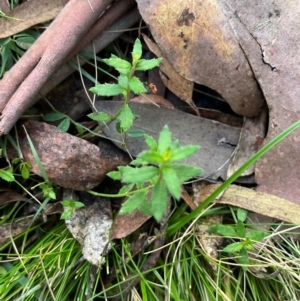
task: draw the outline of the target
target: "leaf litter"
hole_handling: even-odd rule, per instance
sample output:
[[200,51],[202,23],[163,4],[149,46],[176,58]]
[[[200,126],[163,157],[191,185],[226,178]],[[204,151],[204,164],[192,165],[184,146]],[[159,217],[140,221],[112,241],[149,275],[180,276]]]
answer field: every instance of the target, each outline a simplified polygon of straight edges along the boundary
[[[174,68],[183,79],[187,77],[192,86],[194,81],[215,88],[228,101],[235,111],[245,116],[258,114],[263,106],[262,97],[255,82],[257,80],[267,101],[270,111],[270,124],[267,138],[267,142],[294,120],[298,118],[296,98],[295,79],[290,80],[287,69],[291,68],[299,72],[292,57],[288,57],[282,53],[287,50],[282,46],[286,42],[291,49],[299,42],[292,32],[282,35],[283,31],[297,23],[293,18],[285,18],[283,22],[286,26],[277,25],[276,12],[271,15],[272,21],[267,22],[268,26],[258,27],[259,21],[267,5],[271,12],[281,11],[282,1],[276,5],[270,2],[260,6],[255,12],[251,5],[249,14],[245,15],[242,8],[245,3],[238,4],[233,1],[223,1],[218,8],[213,2],[208,1],[206,7],[193,10],[190,2],[183,4],[179,1],[172,2],[167,19],[162,19],[162,13],[166,12],[165,2],[160,0],[161,4],[154,0],[155,10],[151,5],[147,8],[143,6],[143,1],[137,1],[144,20],[150,25],[151,31],[165,58],[174,64]],[[259,187],[255,190],[231,186],[218,202],[247,208],[252,211],[288,222],[299,223],[297,215],[299,208],[290,203],[291,200],[297,202],[299,193],[297,162],[298,150],[295,144],[299,139],[297,133],[290,136],[282,145],[269,153],[258,163],[256,170]],[[248,119],[245,123],[239,139],[239,131],[232,128],[227,129],[234,131],[236,136],[232,145],[239,145],[239,151],[244,157],[243,150],[251,150],[246,159],[262,144],[264,129],[259,126],[259,133],[256,132],[255,123],[247,140],[245,132],[249,130],[246,124],[253,123],[253,119]],[[91,207],[91,211],[75,217],[73,221],[68,221],[68,226],[73,229],[81,223],[82,227],[75,236],[84,245],[83,237],[90,229],[94,230],[100,224],[83,225],[82,218],[90,215],[91,220],[107,219],[107,224],[112,223],[108,217],[110,213],[104,217],[93,216],[94,211],[100,209]],[[94,246],[95,236],[86,243],[85,255],[93,264],[100,265],[99,255],[106,248]],[[175,41],[168,45],[168,39],[163,37],[161,28],[169,30],[171,24],[177,24],[176,30],[177,34]],[[152,121],[170,115],[170,119],[181,120],[180,115],[161,110],[149,115]],[[179,139],[191,130],[197,133],[186,118],[178,125]],[[198,31],[196,36],[204,35],[204,48],[191,33],[192,28]],[[230,174],[241,165],[245,158],[238,161],[235,156],[234,161],[235,166],[231,165]],[[213,137],[229,147],[231,143],[217,136],[219,130],[215,130]],[[216,187],[208,186],[201,198],[205,199]],[[212,63],[207,67],[201,59],[202,55],[206,60],[211,57],[216,64]],[[130,231],[122,233],[120,229],[112,238],[125,237]],[[148,113],[148,109],[142,113],[137,108],[139,118],[144,121],[144,116]],[[134,155],[140,146],[132,144],[129,148]],[[232,82],[241,89],[234,92],[228,85]],[[146,131],[157,133],[149,123],[145,125]],[[205,137],[200,135],[197,139],[199,145],[205,144]],[[209,175],[216,170],[215,166],[208,165],[207,170]],[[157,14],[157,19],[153,20],[149,12],[152,8]],[[223,171],[216,175],[226,179],[226,165]],[[226,72],[230,66],[236,66],[238,72]],[[229,78],[219,78],[218,68]],[[148,218],[144,217],[134,228],[138,228]],[[246,79],[238,79],[236,75],[247,74]],[[206,19],[201,17],[207,10],[211,12]],[[237,14],[230,12],[229,6],[235,7]],[[189,51],[202,49],[201,55]],[[298,11],[300,5],[294,4],[293,10]],[[171,51],[174,44],[183,46]],[[286,82],[292,85],[293,90],[286,87]],[[210,151],[215,154],[215,143]],[[209,45],[213,45],[213,51],[207,49]],[[280,63],[282,57],[286,58],[284,64]],[[228,16],[232,16],[231,23],[227,20]],[[205,23],[200,23],[200,18],[205,19]],[[236,46],[241,43],[242,51]],[[204,129],[214,126],[213,122]],[[161,27],[157,29],[154,20]],[[287,185],[287,181],[292,181],[291,186]],[[231,157],[227,155],[223,163]],[[271,35],[269,26],[273,25]],[[214,22],[223,25],[217,27]],[[178,97],[190,99],[190,93],[187,97]],[[125,222],[130,222],[130,215]],[[103,241],[108,242],[107,235]],[[86,255],[94,253],[91,258]],[[106,135],[113,136],[111,131]],[[250,49],[256,54],[252,56]],[[105,230],[98,235],[104,235]],[[254,72],[255,80],[252,73],[249,69]],[[209,252],[214,253],[216,248]],[[245,26],[242,30],[241,23]],[[248,109],[251,102],[252,108]],[[230,62],[226,61],[230,57]],[[223,28],[224,32],[219,31]]]

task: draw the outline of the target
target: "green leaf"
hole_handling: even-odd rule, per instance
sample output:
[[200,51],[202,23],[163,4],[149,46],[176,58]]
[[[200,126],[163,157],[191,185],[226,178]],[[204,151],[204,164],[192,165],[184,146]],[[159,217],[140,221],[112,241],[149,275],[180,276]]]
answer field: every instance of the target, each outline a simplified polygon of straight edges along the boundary
[[77,208],[81,208],[85,206],[85,204],[81,202],[75,201],[74,203],[74,207]]
[[25,50],[28,50],[30,47],[36,40],[34,37],[28,36],[23,36],[25,37],[21,37],[16,40],[16,44],[21,48]]
[[144,166],[146,167],[136,168],[132,168],[129,170],[125,168],[127,167],[119,167],[120,170],[123,176],[122,178],[123,182],[128,183],[134,183],[145,182],[150,180],[157,175],[158,175],[158,168],[157,168],[153,166]]
[[157,221],[161,220],[166,210],[168,202],[168,195],[166,186],[164,182],[160,179],[156,183],[153,188],[151,200],[151,211],[154,217]]
[[110,84],[106,83],[104,84],[100,84],[90,89],[91,92],[97,95],[104,96],[115,96],[123,93],[124,92],[124,88],[118,84]]
[[144,138],[146,143],[151,150],[156,151],[158,147],[158,145],[155,139],[151,136],[147,134],[144,134]]
[[244,246],[242,242],[236,242],[231,244],[230,244],[223,249],[224,252],[230,253],[234,253],[240,251]]
[[58,126],[58,128],[62,130],[63,132],[67,132],[70,126],[70,120],[69,118],[65,118],[65,119],[61,121],[61,122]]
[[82,126],[80,125],[82,124],[76,123],[75,122],[75,126],[77,131],[80,136],[84,133],[84,130]]
[[134,184],[128,184],[130,185],[125,185],[119,190],[118,194],[122,195],[126,194],[131,191],[134,186]]
[[126,214],[131,212],[135,210],[139,207],[142,202],[147,202],[146,196],[147,192],[138,192],[136,193],[123,203],[119,213],[122,214]]
[[124,88],[125,89],[129,88],[128,87],[128,76],[124,75],[121,74],[118,78],[118,84]]
[[181,195],[181,185],[176,173],[172,168],[167,167],[163,167],[162,171],[163,177],[163,178],[170,193],[176,200],[179,200]]
[[138,156],[138,158],[142,158],[141,159],[150,163],[161,163],[163,162],[163,158],[158,152],[149,150],[151,151],[145,151],[141,152]]
[[[244,248],[243,248],[239,251],[239,255],[238,262],[243,265],[248,265],[249,263],[249,256],[247,250]],[[243,270],[245,271],[249,268],[246,266],[242,266]]]
[[22,165],[21,166],[21,174],[23,178],[24,179],[28,179],[30,175],[30,170],[26,167],[28,166]]
[[144,213],[145,214],[151,216],[153,216],[152,208],[152,204],[148,201],[144,201],[146,202],[143,202],[139,205],[137,209]]
[[128,137],[135,138],[139,138],[144,136],[145,132],[142,130],[136,129],[138,130],[129,130],[127,133]]
[[47,114],[43,116],[43,120],[49,122],[56,121],[62,119],[66,117],[65,114],[58,112],[54,112]]
[[149,163],[139,158],[136,158],[136,159],[130,162],[130,165],[137,166],[146,165]]
[[168,126],[166,125],[165,125],[160,133],[158,141],[158,152],[163,155],[171,145],[172,141],[171,140],[171,133]]
[[175,171],[180,182],[180,183],[184,183],[184,182],[201,174],[203,170],[200,168],[188,165],[182,164],[169,164],[170,167]]
[[61,204],[65,207],[75,207],[73,206],[74,200],[63,200],[65,201],[61,201]]
[[172,153],[170,160],[173,161],[177,161],[188,158],[189,157],[195,153],[200,149],[200,146],[194,145],[186,145],[188,146],[183,146],[173,150]]
[[46,191],[48,192],[46,194],[44,190],[44,192],[46,197],[48,197],[55,200],[56,199],[56,195],[53,189],[53,188],[48,187],[50,188]]
[[142,45],[139,39],[137,38],[135,41],[133,48],[132,55],[133,62],[134,64],[141,58],[142,54]]
[[20,158],[15,158],[10,162],[14,165],[15,165],[19,163],[20,162]]
[[123,132],[121,127],[121,123],[119,122],[117,122],[115,127],[117,132],[120,133],[122,133]]
[[244,238],[246,234],[246,231],[244,223],[242,221],[238,220],[236,226],[236,230],[239,237]]
[[257,242],[262,240],[269,235],[268,234],[268,233],[264,231],[253,229],[255,230],[250,230],[250,231],[246,233],[245,237],[249,239]]
[[73,213],[72,210],[67,210],[65,211],[61,214],[60,220],[61,219],[65,219],[69,218],[72,214]]
[[154,59],[147,60],[143,59],[139,60],[136,66],[135,70],[145,71],[148,70],[152,69],[160,65],[162,58],[156,58]]
[[134,93],[139,95],[140,94],[148,92],[144,85],[138,78],[134,76],[135,77],[130,78],[128,82],[128,84],[130,88]]
[[227,225],[220,224],[217,224],[213,225],[206,230],[207,233],[212,234],[216,234],[221,235],[227,237],[237,237],[237,234],[234,228],[234,227]]
[[116,180],[121,180],[121,172],[119,171],[112,171],[108,173],[107,172],[107,177],[108,175],[111,179]]
[[134,117],[134,115],[132,111],[129,107],[128,104],[125,104],[119,116],[120,124],[123,131],[126,131],[130,129],[133,123]]
[[0,178],[1,178],[6,181],[9,182],[11,182],[15,180],[14,175],[13,176],[12,172],[4,170],[0,170]]
[[91,113],[87,115],[90,119],[97,121],[109,121],[111,118],[111,116],[104,112],[98,112],[96,113]]
[[245,221],[247,217],[248,211],[242,208],[238,208],[237,211],[237,217],[239,221],[244,222],[245,222]]
[[112,54],[110,59],[103,59],[104,62],[108,65],[113,67],[117,70],[122,74],[128,74],[132,66],[131,65],[128,61],[122,59]]

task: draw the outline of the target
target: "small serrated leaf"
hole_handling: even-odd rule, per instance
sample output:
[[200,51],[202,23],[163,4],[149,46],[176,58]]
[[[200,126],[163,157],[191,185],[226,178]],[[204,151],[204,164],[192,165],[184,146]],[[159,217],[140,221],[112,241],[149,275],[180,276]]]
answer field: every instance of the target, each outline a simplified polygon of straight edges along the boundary
[[196,145],[187,145],[185,146],[179,147],[173,151],[170,159],[172,161],[177,161],[185,159],[196,153],[200,148],[200,146]]
[[220,224],[216,224],[214,225],[213,225],[206,230],[207,233],[212,234],[216,234],[221,235],[227,237],[237,237],[237,234],[235,230],[232,226]]
[[133,77],[129,80],[128,84],[130,88],[134,93],[140,95],[138,94],[146,93],[147,91],[147,90],[142,82],[136,77]]
[[184,182],[201,174],[203,170],[203,169],[196,167],[188,165],[180,164],[170,164],[169,166],[175,171],[180,182],[180,183],[184,183]]
[[132,183],[145,182],[150,180],[158,174],[158,168],[153,166],[148,166],[137,168],[132,168],[128,169],[127,166],[125,167],[120,168],[120,170],[123,176],[122,179],[125,183]]
[[115,96],[123,93],[124,92],[124,88],[118,84],[112,84],[104,83],[106,84],[101,84],[89,89],[91,92],[101,96]]
[[77,208],[81,208],[85,206],[85,204],[81,202],[75,201],[74,203],[74,207]]
[[96,113],[91,113],[87,115],[90,119],[97,121],[109,121],[111,118],[111,116],[104,112],[98,112]]
[[103,59],[103,60],[106,64],[115,68],[115,69],[122,68],[120,69],[130,70],[131,68],[131,63],[116,56],[112,54],[110,59]]
[[142,45],[139,39],[137,38],[135,41],[133,48],[132,54],[133,62],[134,63],[138,62],[139,58],[140,59],[142,55]]
[[143,160],[153,164],[158,163],[162,163],[163,161],[163,157],[158,153],[154,151],[142,151],[138,156],[138,158],[141,158]]
[[164,182],[160,179],[154,186],[152,193],[151,202],[151,211],[154,217],[157,221],[161,220],[166,210],[168,202],[168,197],[167,188]]
[[162,58],[155,58],[157,59],[152,59],[148,60],[142,59],[138,62],[135,70],[145,71],[148,70],[152,69],[160,65]]
[[250,230],[250,231],[246,233],[245,237],[251,240],[256,241],[258,241],[256,242],[263,240],[266,236],[267,238],[268,234],[267,232],[255,229],[254,230]]
[[121,214],[125,214],[129,213],[133,211],[139,207],[141,203],[146,202],[146,192],[137,192],[123,203],[119,213]]
[[127,133],[128,137],[135,138],[140,138],[144,136],[145,132],[142,130],[137,129],[135,130],[129,130]]
[[224,252],[230,253],[234,253],[240,251],[244,246],[242,242],[236,242],[231,244],[230,244],[223,249]]
[[135,184],[128,184],[130,185],[125,185],[119,190],[118,194],[122,195],[126,194],[131,191],[134,185]]
[[126,131],[130,129],[133,123],[134,117],[134,115],[132,111],[126,103],[123,108],[119,116],[120,124],[123,131]]
[[242,208],[238,208],[237,211],[237,217],[239,221],[244,222],[245,222],[246,218],[247,218],[248,212],[247,210]]
[[246,231],[244,223],[240,220],[238,220],[236,226],[236,230],[239,237],[244,238],[246,233]]
[[151,136],[147,134],[145,134],[144,137],[146,143],[151,150],[156,151],[158,147],[157,141]]
[[62,130],[63,132],[67,132],[70,126],[70,120],[69,118],[65,118],[65,120],[64,118],[58,126],[58,128]]
[[71,210],[67,210],[65,211],[61,214],[60,220],[61,219],[65,219],[69,218],[72,214],[73,212]]
[[238,262],[243,265],[245,266],[242,266],[243,270],[245,271],[249,268],[246,266],[245,265],[249,264],[249,256],[247,250],[244,248],[243,248],[239,251],[239,255]]
[[15,180],[14,176],[11,172],[4,170],[0,170],[0,178],[1,178],[6,181],[9,182],[11,182]]
[[176,173],[173,169],[167,166],[162,169],[162,174],[168,190],[171,195],[177,200],[179,200],[181,195],[181,185]]
[[172,136],[168,126],[166,125],[165,125],[160,133],[158,141],[158,152],[161,154],[163,154],[170,146],[172,142],[171,140]]
[[49,122],[56,121],[62,119],[66,117],[65,114],[58,112],[51,112],[53,113],[49,113],[43,116],[43,120]]
[[124,88],[125,89],[127,89],[128,85],[128,77],[126,75],[122,74],[118,77],[118,84]]
[[107,172],[107,177],[108,175],[111,179],[116,180],[121,180],[121,172],[119,171],[112,171],[108,173]]
[[29,169],[25,166],[23,165],[21,168],[21,174],[23,178],[24,179],[28,179],[30,175],[30,173]]

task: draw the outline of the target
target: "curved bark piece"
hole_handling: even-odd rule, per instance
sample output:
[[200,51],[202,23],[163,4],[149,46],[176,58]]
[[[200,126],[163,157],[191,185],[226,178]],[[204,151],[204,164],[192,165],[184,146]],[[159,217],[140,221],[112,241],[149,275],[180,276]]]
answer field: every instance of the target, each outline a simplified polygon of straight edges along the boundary
[[[99,17],[114,0],[104,0],[100,1],[94,0],[71,0],[64,8],[58,16],[30,49],[10,71],[6,73],[3,79],[0,83],[0,109],[2,113],[0,125],[0,134],[7,134],[22,113],[33,104],[34,97],[46,81],[59,66],[76,45],[81,41],[86,33]],[[81,16],[77,19],[73,16]]]
[[137,0],[139,10],[145,22],[149,25],[153,36],[164,56],[181,76],[187,79],[209,87],[218,92],[229,104],[236,113],[248,117],[253,117],[259,114],[264,103],[264,98],[258,86],[248,62],[231,27],[231,21],[226,14],[222,1],[214,0],[199,1],[189,0],[184,1],[180,0],[167,1],[155,0],[149,1]]

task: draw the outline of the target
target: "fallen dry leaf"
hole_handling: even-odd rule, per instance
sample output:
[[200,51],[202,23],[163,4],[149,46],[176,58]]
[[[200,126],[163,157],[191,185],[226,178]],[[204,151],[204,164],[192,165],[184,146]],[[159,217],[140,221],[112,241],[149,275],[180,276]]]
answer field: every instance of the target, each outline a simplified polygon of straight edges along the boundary
[[147,45],[152,52],[158,57],[162,58],[162,61],[159,67],[160,71],[160,75],[163,82],[168,89],[181,99],[189,104],[198,114],[198,110],[197,110],[192,98],[194,83],[188,80],[183,77],[177,72],[163,55],[162,51],[159,48],[154,42],[145,35],[143,35],[144,40]]
[[[280,0],[275,2],[270,0],[253,2],[228,0],[222,2],[227,4],[226,9],[226,13],[230,21],[231,26],[246,56],[268,104],[269,112],[269,126],[265,144],[280,133],[295,121],[299,120],[300,104],[300,87],[299,83],[300,73],[299,56],[300,34],[300,1],[286,1]],[[257,190],[270,193],[300,204],[300,143],[300,129],[299,128],[272,149],[256,163],[256,178],[258,185]]]
[[64,6],[69,0],[58,0],[46,1],[32,0],[23,3],[19,5],[13,10],[6,15],[14,19],[4,18],[0,18],[0,27],[1,29],[0,34],[0,38],[5,38],[11,36],[24,30],[37,24],[45,22],[53,19],[57,16]]
[[[257,152],[262,145],[266,134],[267,112],[266,109],[261,112],[259,116],[251,118],[244,118],[244,123],[241,132],[240,137],[236,151],[233,157],[233,159],[228,168],[227,175],[229,177],[232,175],[245,163]],[[248,176],[254,173],[255,169],[255,164],[251,165],[241,176]]]
[[1,188],[0,193],[0,206],[1,206],[8,203],[19,201],[30,201],[18,193],[14,191],[9,189],[5,189]]
[[[196,144],[201,146],[199,152],[183,162],[205,169],[200,177],[209,177],[215,179],[219,177],[225,179],[229,160],[238,142],[240,130],[239,128],[231,127],[217,122],[192,115],[176,110],[169,109],[163,107],[159,108],[154,105],[131,103],[130,106],[138,117],[134,122],[132,129],[140,129],[157,139],[160,132],[164,125],[168,125],[172,133],[172,139],[179,140],[180,145]],[[126,137],[126,150],[121,144],[116,144],[125,151],[128,149],[132,156],[136,156],[143,150],[148,149],[143,138],[136,138]],[[115,114],[119,109],[123,102],[109,101],[99,101],[95,103],[97,110],[111,114]],[[103,128],[103,130],[107,136],[121,141],[125,138],[116,131],[116,123],[114,122]]]
[[[27,132],[31,139],[38,154],[40,160],[50,180],[54,183],[66,188],[70,188],[76,190],[83,190],[90,189],[98,185],[105,177],[107,172],[115,169],[117,165],[120,161],[115,158],[113,152],[106,156],[106,153],[93,144],[64,132],[54,126],[44,123],[34,121],[30,121],[23,124]],[[35,160],[27,140],[24,130],[20,130],[19,137],[19,144],[25,160],[31,162],[32,166],[32,172],[41,176],[41,173]],[[11,151],[9,157],[14,158],[15,154]]]
[[[234,32],[231,27],[230,21],[223,9],[223,1],[201,1],[196,2],[192,0],[185,1],[179,0],[167,1],[155,0],[151,1],[137,0],[139,10],[144,20],[149,26],[152,34],[155,40],[165,57],[172,65],[179,74],[188,80],[207,86],[219,92],[236,113],[244,116],[251,117],[258,115],[264,103],[264,99],[253,76],[252,70],[241,48]],[[244,3],[243,8],[248,7],[248,4]]]
[[136,210],[128,214],[122,215],[118,215],[116,219],[113,224],[111,232],[111,239],[118,239],[123,238],[129,235],[139,228],[139,227],[152,217],[145,214],[138,210]]
[[174,109],[174,108],[173,104],[166,99],[158,95],[153,94],[149,94],[147,95],[140,95],[135,97],[130,100],[130,102],[133,102],[143,104],[149,104],[154,103],[158,105],[159,106],[165,107],[170,109]]
[[[251,211],[283,221],[294,224],[300,224],[300,206],[291,202],[288,200],[270,194],[257,191],[247,188],[235,185],[230,185],[224,192],[222,196],[215,204],[224,204],[236,206]],[[196,201],[198,203],[202,202],[213,192],[221,185],[217,184],[211,184],[201,189],[201,193],[199,197]]]

